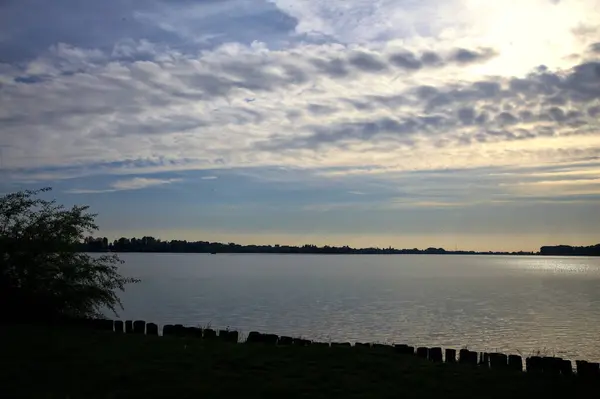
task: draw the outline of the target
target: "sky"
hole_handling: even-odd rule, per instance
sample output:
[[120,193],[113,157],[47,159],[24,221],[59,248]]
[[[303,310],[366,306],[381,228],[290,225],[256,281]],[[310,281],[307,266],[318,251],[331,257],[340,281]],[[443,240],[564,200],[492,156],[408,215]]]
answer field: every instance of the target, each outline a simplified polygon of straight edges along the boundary
[[107,0],[100,2],[73,0],[0,0],[0,193],[51,186],[51,196],[65,204],[90,204],[103,235],[112,238],[151,235],[159,238],[234,242],[245,244],[302,244],[486,250],[537,250],[542,244],[592,245],[600,241],[600,0],[195,0]]

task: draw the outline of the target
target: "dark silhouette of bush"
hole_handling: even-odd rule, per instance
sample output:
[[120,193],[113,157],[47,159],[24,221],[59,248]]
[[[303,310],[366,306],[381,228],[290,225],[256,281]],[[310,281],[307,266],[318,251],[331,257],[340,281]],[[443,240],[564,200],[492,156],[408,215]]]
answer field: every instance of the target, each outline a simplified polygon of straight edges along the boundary
[[88,206],[74,206],[69,209],[38,196],[51,190],[47,188],[42,190],[16,192],[0,197],[0,312],[5,320],[19,320],[25,317],[29,320],[54,320],[67,317],[80,318],[103,318],[102,309],[108,309],[117,314],[117,309],[123,307],[115,291],[124,289],[126,284],[138,281],[122,277],[118,272],[117,265],[121,262],[116,255],[91,256],[77,251],[86,233],[96,230],[95,215],[88,213]]

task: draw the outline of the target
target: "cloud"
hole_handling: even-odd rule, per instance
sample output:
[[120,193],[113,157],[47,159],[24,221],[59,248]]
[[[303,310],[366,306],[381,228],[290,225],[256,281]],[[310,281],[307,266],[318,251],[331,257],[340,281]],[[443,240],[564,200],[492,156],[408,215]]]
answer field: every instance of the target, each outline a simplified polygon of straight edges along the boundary
[[[296,26],[297,21],[268,2],[259,0],[188,1],[167,2],[160,0],[105,0],[101,6],[94,4],[82,4],[77,0],[63,0],[59,3],[53,4],[37,0],[0,1],[3,31],[0,35],[0,50],[4,62],[21,62],[35,58],[41,53],[57,43],[65,43],[80,48],[93,48],[122,57],[143,58],[156,55],[151,48],[169,47],[185,52],[196,49],[198,45],[213,47],[228,42],[251,43],[255,40],[275,42],[283,39]],[[146,43],[141,47],[134,49],[132,43]],[[30,9],[37,9],[34,14]]]
[[[304,45],[283,51],[273,51],[258,43],[248,46],[229,44],[195,55],[185,55],[167,48],[157,49],[141,41],[138,46],[155,55],[151,59],[130,61],[127,57],[132,51],[119,49],[116,53],[80,49],[64,44],[53,46],[49,52],[26,64],[6,65],[1,77],[3,88],[0,98],[0,119],[15,151],[9,159],[15,167],[45,167],[82,163],[101,163],[151,157],[168,152],[177,158],[190,158],[188,150],[203,143],[202,155],[216,154],[209,163],[233,162],[231,152],[240,152],[231,146],[232,140],[224,141],[216,126],[226,126],[230,137],[244,134],[234,126],[263,125],[278,118],[274,102],[277,95],[286,97],[286,115],[301,115],[300,103],[285,93],[295,93],[310,101],[307,110],[314,116],[332,115],[347,111],[339,106],[339,94],[323,91],[322,87],[342,84],[342,74],[334,72],[339,66],[357,86],[353,91],[358,93],[374,71],[390,73],[379,77],[390,79],[396,67],[386,61],[391,50],[353,50],[337,45],[330,46]],[[402,97],[373,94],[365,98],[392,109],[403,101]],[[251,103],[242,100],[251,97],[257,100]]]
[[168,179],[163,179],[140,177],[137,177],[128,179],[118,180],[110,184],[110,188],[102,189],[80,189],[76,188],[67,190],[67,193],[76,194],[83,194],[106,193],[121,191],[139,190],[152,187],[166,185],[181,181],[183,180],[178,178]]
[[378,56],[364,52],[355,52],[349,56],[348,60],[351,65],[365,72],[379,72],[385,70],[387,66]]
[[[377,170],[431,170],[442,167],[467,168],[511,166],[520,159],[527,165],[577,161],[598,155],[600,145],[597,133],[600,102],[600,63],[590,56],[598,39],[592,31],[574,36],[574,21],[588,23],[589,6],[578,2],[569,14],[561,2],[540,14],[541,4],[534,0],[514,10],[504,5],[478,5],[452,0],[439,7],[439,2],[353,2],[308,0],[257,2],[234,0],[221,2],[161,1],[123,3],[107,12],[92,6],[78,10],[70,0],[48,13],[65,13],[71,19],[78,12],[90,28],[78,39],[79,21],[60,27],[52,21],[27,16],[38,22],[49,38],[37,37],[34,54],[14,54],[0,65],[0,127],[2,144],[10,145],[2,164],[16,179],[28,176],[51,178],[98,174],[137,175],[171,171],[275,167],[353,170],[365,165]],[[12,21],[0,44],[13,50],[27,41],[25,32]],[[92,13],[125,23],[104,35]],[[512,45],[508,43],[532,23],[531,15],[544,15],[534,21],[544,34],[534,31]],[[26,11],[12,1],[2,10],[15,17]],[[465,11],[455,20],[433,18],[461,8]],[[515,20],[505,38],[494,29],[505,28],[511,12]],[[555,44],[553,51],[541,52],[547,39]],[[580,58],[565,60],[574,51]]]
[[455,50],[449,58],[451,60],[456,62],[460,64],[468,64],[485,61],[491,58],[496,55],[496,52],[492,49],[487,48],[480,51],[475,51],[467,49],[462,48]]

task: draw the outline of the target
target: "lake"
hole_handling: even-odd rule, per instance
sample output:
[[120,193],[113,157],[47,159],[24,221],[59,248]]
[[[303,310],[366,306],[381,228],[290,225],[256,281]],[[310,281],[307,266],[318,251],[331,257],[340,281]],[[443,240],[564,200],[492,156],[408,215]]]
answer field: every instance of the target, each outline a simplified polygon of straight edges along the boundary
[[142,279],[141,283],[129,287],[122,297],[125,308],[120,319],[142,319],[151,322],[236,329],[246,334],[253,330],[325,341],[360,341],[463,348],[529,355],[536,352],[573,359],[600,360],[600,258],[488,256],[382,255],[364,256],[197,254],[120,254],[125,263],[121,268],[123,274]]

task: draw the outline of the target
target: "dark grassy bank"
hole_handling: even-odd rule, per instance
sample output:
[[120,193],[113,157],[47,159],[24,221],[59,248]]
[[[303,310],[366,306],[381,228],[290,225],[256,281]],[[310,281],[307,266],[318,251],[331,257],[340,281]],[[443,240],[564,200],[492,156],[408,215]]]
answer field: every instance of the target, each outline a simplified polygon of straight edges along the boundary
[[471,366],[434,363],[419,358],[376,349],[357,348],[301,347],[281,347],[230,343],[187,338],[118,334],[69,328],[16,326],[0,327],[1,350],[0,359],[0,397],[61,398],[181,398],[246,397],[325,398],[337,397],[352,398],[433,397],[446,398],[571,397],[580,396],[593,397],[599,393],[600,381],[571,376],[554,377],[507,371],[494,371]]

